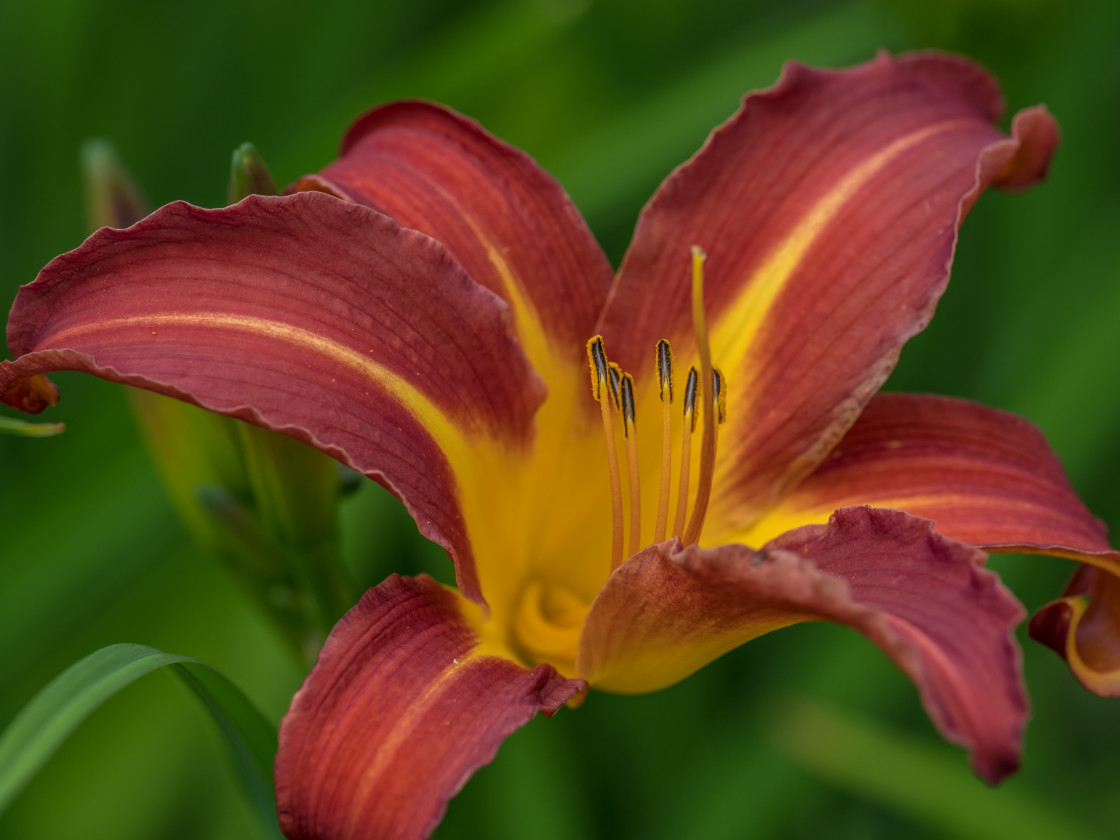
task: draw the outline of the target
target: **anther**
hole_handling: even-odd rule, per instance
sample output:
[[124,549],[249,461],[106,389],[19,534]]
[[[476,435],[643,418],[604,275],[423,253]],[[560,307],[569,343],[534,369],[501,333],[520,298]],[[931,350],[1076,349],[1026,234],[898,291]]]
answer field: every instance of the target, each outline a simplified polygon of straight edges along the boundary
[[596,336],[589,340],[587,347],[590,363],[591,384],[594,398],[599,401],[601,397],[601,384],[608,379],[608,367],[601,336]]
[[621,375],[621,409],[624,420],[624,436],[629,437],[634,428],[635,422],[635,411],[633,387],[633,378],[629,373]]
[[671,485],[671,448],[672,444],[671,421],[671,404],[673,397],[672,364],[672,352],[668,341],[662,338],[657,345],[656,351],[662,409],[662,448],[660,485],[657,515],[654,538],[655,543],[662,542],[666,536],[668,509]]
[[673,398],[672,369],[672,354],[669,342],[665,339],[660,339],[657,344],[657,365],[660,387],[660,397],[663,402],[671,403]]
[[617,363],[608,363],[610,388],[615,408],[621,410],[621,395],[620,390],[622,375],[621,369]]
[[616,406],[619,398],[611,388],[612,370],[607,360],[601,336],[596,336],[588,341],[587,350],[591,368],[592,386],[593,394],[600,405],[606,444],[611,491],[612,511],[612,542],[611,571],[621,564],[623,542],[621,489],[612,418],[613,409],[609,404],[613,397]]
[[698,382],[698,374],[695,367],[690,367],[689,375],[686,381],[686,386],[684,400],[684,416],[689,425],[688,431],[691,433],[695,431],[697,419],[696,420],[695,406]]
[[724,388],[724,378],[722,372],[718,369],[713,369],[713,386],[714,398],[713,405],[716,415],[717,424],[722,425],[726,419],[726,394]]

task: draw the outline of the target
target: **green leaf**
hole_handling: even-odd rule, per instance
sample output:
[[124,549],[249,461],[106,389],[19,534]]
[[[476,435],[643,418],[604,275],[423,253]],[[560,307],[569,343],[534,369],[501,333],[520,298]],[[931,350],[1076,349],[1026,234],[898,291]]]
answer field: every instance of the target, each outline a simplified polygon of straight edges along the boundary
[[0,416],[0,433],[6,433],[29,437],[45,437],[59,434],[66,429],[63,423],[33,423],[6,417]]
[[100,649],[76,663],[45,687],[23,708],[0,737],[0,809],[1,813],[77,726],[101,704],[140,677],[168,665],[207,707],[230,745],[241,782],[257,816],[262,838],[280,838],[273,789],[272,765],[276,746],[276,731],[235,685],[214,668],[190,657],[165,653],[150,647],[133,644],[117,644]]

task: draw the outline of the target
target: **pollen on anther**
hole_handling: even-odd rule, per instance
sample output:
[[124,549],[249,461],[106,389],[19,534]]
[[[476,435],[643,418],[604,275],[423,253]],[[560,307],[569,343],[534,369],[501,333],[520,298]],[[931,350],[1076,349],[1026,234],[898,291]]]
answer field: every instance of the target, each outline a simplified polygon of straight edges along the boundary
[[599,400],[601,396],[601,384],[608,379],[608,367],[601,335],[596,335],[587,342],[587,352],[589,357],[592,391],[595,399]]
[[665,339],[660,339],[657,344],[657,363],[660,385],[660,397],[662,401],[672,402],[673,396],[672,373],[672,353],[669,342]]
[[713,383],[714,405],[716,412],[717,424],[723,424],[726,419],[726,400],[725,379],[722,373],[719,369],[713,369]]
[[634,385],[632,375],[628,374],[622,374],[621,383],[621,408],[624,420],[624,435],[629,437],[630,431],[634,426],[635,422]]
[[621,386],[623,375],[620,366],[616,363],[608,362],[610,390],[615,408],[621,410],[622,406]]
[[695,407],[698,385],[698,374],[697,370],[694,366],[690,368],[686,384],[683,409],[685,418],[690,422],[690,432],[694,432],[697,424],[697,414]]

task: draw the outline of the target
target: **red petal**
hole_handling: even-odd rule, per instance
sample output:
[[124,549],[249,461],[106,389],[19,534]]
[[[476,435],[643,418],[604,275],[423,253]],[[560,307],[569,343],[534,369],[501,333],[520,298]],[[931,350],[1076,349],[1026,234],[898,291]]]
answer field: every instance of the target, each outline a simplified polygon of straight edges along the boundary
[[878,394],[827,459],[749,534],[760,540],[808,522],[824,522],[837,507],[860,504],[899,509],[934,521],[936,529],[947,536],[992,551],[1045,553],[1100,563],[1120,571],[1120,555],[1110,549],[1103,524],[1088,511],[1072,489],[1059,462],[1039,430],[1023,418],[963,400],[929,396]]
[[684,366],[693,354],[689,302],[689,247],[697,244],[707,252],[706,296],[714,360],[728,379],[728,425],[721,431],[719,488],[733,489],[737,510],[719,510],[722,489],[714,492],[711,516],[735,516],[741,525],[775,502],[825,456],[892,370],[903,342],[925,327],[947,282],[959,224],[979,193],[993,182],[1021,186],[1041,176],[1058,136],[1053,120],[1040,108],[1019,116],[1011,140],[991,126],[1003,108],[997,86],[985,72],[961,59],[932,54],[893,59],[885,54],[872,63],[845,72],[824,72],[790,64],[776,88],[748,97],[739,112],[711,136],[701,151],[667,180],[645,209],[608,305],[602,330],[613,357],[626,368],[647,372],[654,342],[668,336]]
[[762,540],[803,522],[825,522],[833,509],[855,503],[894,508],[933,520],[939,533],[990,551],[1037,553],[1074,558],[1098,567],[1096,572],[1085,568],[1076,575],[1066,595],[1091,594],[1088,607],[1078,598],[1066,597],[1043,609],[1031,622],[1032,635],[1064,656],[1081,682],[1096,693],[1120,695],[1120,554],[1110,548],[1104,525],[1086,509],[1068,483],[1061,465],[1038,429],[1022,418],[965,401],[938,397],[882,394],[875,397],[833,452],[777,509],[763,518],[746,538]]
[[540,711],[549,716],[586,685],[578,680],[566,680],[546,664],[530,670],[508,660],[476,652],[477,638],[463,617],[457,595],[426,577],[411,579],[393,576],[367,594],[335,627],[281,725],[275,769],[280,824],[289,840],[341,838],[386,840],[428,836],[442,816],[448,803],[476,769],[492,760],[501,742]]
[[1021,683],[1018,652],[1011,633],[1023,611],[993,574],[981,568],[981,552],[933,532],[931,523],[897,511],[849,508],[837,511],[829,524],[802,528],[771,541],[760,553],[735,544],[709,550],[680,548],[676,541],[655,545],[635,555],[615,572],[591,608],[581,641],[577,672],[597,687],[626,692],[650,690],[673,683],[727,651],[766,632],[800,621],[826,619],[849,625],[876,643],[918,686],[927,712],[946,738],[969,747],[975,772],[994,784],[1017,767],[1027,704]]
[[1031,620],[1030,633],[1033,638],[1051,647],[1066,659],[1072,671],[1087,689],[1104,696],[1120,696],[1120,578],[1099,568],[1084,565],[1075,574],[1066,591],[1066,596],[1042,608]]
[[480,444],[517,448],[527,443],[543,390],[509,331],[507,306],[473,281],[439,244],[371,210],[316,193],[280,198],[252,197],[228,209],[204,210],[181,203],[169,205],[126,231],[101,230],[78,249],[55,260],[17,297],[8,326],[9,345],[18,360],[0,363],[0,394],[8,405],[28,409],[31,397],[44,391],[40,373],[72,368],[163,393],[303,439],[382,483],[405,499],[422,531],[452,552],[464,594],[481,600],[460,502],[458,475],[469,472]]
[[[443,243],[473,278],[502,296],[513,307],[518,336],[538,370],[547,370],[544,354],[552,351],[584,368],[585,341],[592,335],[613,275],[610,265],[563,188],[524,153],[491,136],[475,122],[441,106],[422,102],[401,102],[371,110],[357,120],[344,137],[342,159],[296,185],[296,189],[324,189],[384,212],[406,227],[423,231]],[[542,330],[547,342],[538,342]]]

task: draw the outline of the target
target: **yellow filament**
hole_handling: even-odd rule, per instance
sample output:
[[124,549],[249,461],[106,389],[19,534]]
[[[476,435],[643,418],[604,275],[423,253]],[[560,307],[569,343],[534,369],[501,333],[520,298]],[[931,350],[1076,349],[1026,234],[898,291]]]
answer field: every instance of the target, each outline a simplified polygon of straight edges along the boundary
[[640,547],[640,533],[641,529],[640,514],[641,510],[638,460],[635,436],[632,429],[626,441],[630,491],[630,530],[629,555],[636,553]]
[[666,533],[671,480],[671,448],[672,444],[671,423],[671,403],[666,399],[662,405],[662,447],[660,488],[654,542],[658,543],[664,541]]
[[609,390],[609,383],[603,382],[606,387],[601,389],[600,403],[606,441],[611,490],[612,510],[612,542],[611,571],[622,563],[623,540],[622,533],[622,511],[621,488],[618,461],[615,448],[613,422],[611,416],[612,410],[609,405],[610,399],[607,394]]
[[630,504],[630,531],[628,555],[634,555],[640,547],[641,517],[641,509],[639,467],[636,439],[635,412],[632,375],[622,374],[621,387],[622,407],[628,476]]
[[700,364],[700,383],[702,398],[704,424],[697,497],[686,529],[681,538],[685,546],[696,543],[702,530],[710,497],[715,458],[717,413],[714,409],[713,377],[710,350],[703,301],[703,267],[706,256],[698,246],[692,246],[692,310],[694,331]]
[[[683,533],[685,526],[689,488],[692,435],[695,429],[695,404],[694,393],[696,377],[695,368],[691,368],[686,389],[682,434],[681,457],[676,513],[674,523],[673,534],[680,537]],[[692,397],[690,401],[690,391],[692,391]]]

